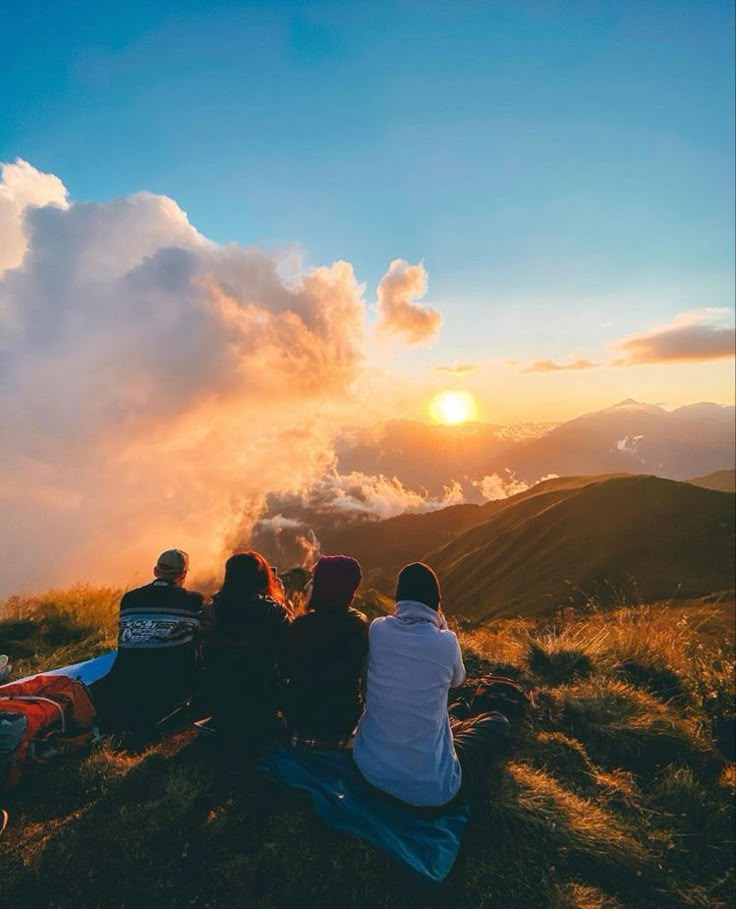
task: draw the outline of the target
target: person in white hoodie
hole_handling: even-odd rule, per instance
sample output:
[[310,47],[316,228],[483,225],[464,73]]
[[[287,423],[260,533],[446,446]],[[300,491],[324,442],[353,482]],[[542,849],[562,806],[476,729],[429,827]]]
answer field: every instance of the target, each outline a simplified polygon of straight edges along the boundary
[[354,761],[364,778],[374,787],[414,807],[441,808],[462,794],[474,799],[493,752],[498,750],[499,741],[508,739],[508,720],[498,713],[483,714],[459,724],[453,733],[447,707],[449,689],[464,683],[465,671],[457,635],[450,631],[440,608],[440,585],[431,567],[419,562],[406,565],[399,574],[394,615],[378,618],[370,625],[366,699],[366,708],[358,727],[353,750]]

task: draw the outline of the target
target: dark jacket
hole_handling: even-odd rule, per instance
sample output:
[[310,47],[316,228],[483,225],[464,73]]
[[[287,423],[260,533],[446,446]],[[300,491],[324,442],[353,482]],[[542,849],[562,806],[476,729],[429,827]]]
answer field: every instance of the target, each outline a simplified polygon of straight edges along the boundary
[[154,722],[184,702],[194,691],[203,601],[203,596],[158,578],[152,583],[125,593],[121,601],[119,621],[118,652],[110,673],[97,688],[98,707],[116,712],[126,711],[134,721]]
[[298,617],[289,628],[281,672],[288,680],[283,707],[290,731],[303,739],[312,738],[326,741],[343,739],[351,734],[362,712],[361,678],[368,649],[368,625],[366,617],[353,608],[336,610],[322,609]]
[[118,649],[120,653],[136,650],[160,650],[183,647],[188,653],[193,653],[199,634],[202,615],[203,595],[187,590],[163,579],[157,579],[148,585],[126,592],[121,600],[119,624]]
[[268,597],[258,597],[245,602],[216,595],[208,617],[205,635],[205,669],[204,690],[210,711],[218,715],[229,714],[234,722],[244,722],[246,712],[267,714],[275,712],[278,683],[278,665],[284,646],[290,618],[284,606]]

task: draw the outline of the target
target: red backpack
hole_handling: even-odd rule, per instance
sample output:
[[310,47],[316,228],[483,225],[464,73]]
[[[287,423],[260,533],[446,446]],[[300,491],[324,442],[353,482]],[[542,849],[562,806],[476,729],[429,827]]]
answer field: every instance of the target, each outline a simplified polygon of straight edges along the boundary
[[96,712],[86,686],[79,681],[60,675],[39,675],[32,678],[0,687],[0,721],[4,720],[8,734],[0,740],[0,785],[13,785],[19,780],[24,763],[43,762],[56,755],[68,753],[94,742],[100,735],[94,724]]

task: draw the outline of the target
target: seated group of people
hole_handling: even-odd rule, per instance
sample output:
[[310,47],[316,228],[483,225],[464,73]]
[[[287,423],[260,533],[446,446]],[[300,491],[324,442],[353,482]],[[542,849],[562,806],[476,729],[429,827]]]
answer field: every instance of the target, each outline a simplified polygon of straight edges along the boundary
[[168,550],[159,556],[152,584],[127,592],[121,600],[118,651],[113,668],[95,692],[102,716],[115,717],[118,727],[150,734],[159,720],[192,693],[209,715],[220,738],[238,742],[254,752],[276,739],[298,748],[352,748],[353,761],[367,782],[390,797],[419,808],[443,808],[460,796],[473,797],[499,741],[508,737],[508,719],[491,711],[453,722],[448,712],[448,692],[466,680],[460,644],[442,614],[439,580],[431,567],[419,562],[404,566],[397,579],[395,614],[369,621],[351,606],[362,577],[359,562],[345,555],[320,558],[305,589],[306,611],[295,618],[280,581],[265,558],[256,552],[237,553],[226,561],[224,583],[205,609],[203,595],[184,589],[189,563],[187,554],[180,550]]

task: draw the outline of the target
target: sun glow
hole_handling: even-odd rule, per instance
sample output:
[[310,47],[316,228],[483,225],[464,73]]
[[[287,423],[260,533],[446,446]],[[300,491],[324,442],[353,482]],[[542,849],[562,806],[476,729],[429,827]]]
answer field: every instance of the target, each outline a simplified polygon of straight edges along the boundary
[[477,407],[474,397],[467,391],[446,391],[436,394],[430,403],[430,413],[434,422],[449,425],[456,425],[477,418]]

